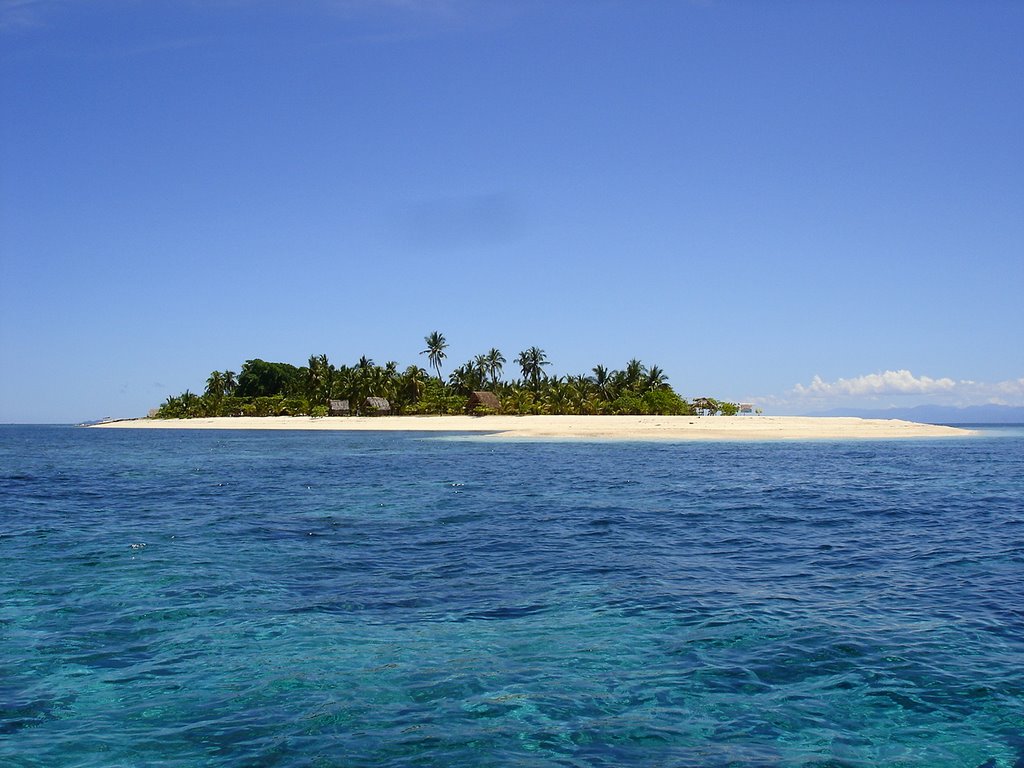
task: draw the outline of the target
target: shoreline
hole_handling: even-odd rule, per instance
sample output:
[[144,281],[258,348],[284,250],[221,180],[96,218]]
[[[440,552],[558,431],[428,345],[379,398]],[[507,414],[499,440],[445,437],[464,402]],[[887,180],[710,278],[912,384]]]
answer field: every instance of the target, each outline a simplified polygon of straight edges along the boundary
[[491,438],[538,438],[559,439],[697,441],[716,440],[818,440],[964,437],[978,434],[972,430],[891,419],[865,419],[854,417],[725,416],[556,416],[543,415],[515,416],[492,415],[484,416],[447,415],[443,416],[324,417],[292,416],[262,417],[220,417],[185,419],[130,419],[91,424],[88,428],[167,429],[354,431],[441,433],[446,432],[482,433]]

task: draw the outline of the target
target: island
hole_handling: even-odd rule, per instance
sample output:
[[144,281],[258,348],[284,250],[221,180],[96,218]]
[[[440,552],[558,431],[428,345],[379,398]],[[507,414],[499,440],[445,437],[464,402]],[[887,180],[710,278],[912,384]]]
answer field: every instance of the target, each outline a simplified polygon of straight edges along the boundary
[[471,432],[489,436],[537,438],[708,440],[743,440],[943,437],[971,435],[970,430],[891,419],[831,418],[765,416],[751,404],[736,403],[704,396],[686,400],[674,391],[661,367],[632,359],[620,370],[598,365],[582,375],[550,376],[545,370],[550,363],[544,350],[534,346],[523,351],[514,359],[522,377],[506,381],[502,376],[507,359],[496,347],[441,376],[448,344],[444,334],[435,331],[424,337],[426,358],[435,375],[414,364],[401,370],[395,361],[379,365],[364,355],[353,365],[334,366],[325,355],[311,356],[305,366],[254,359],[246,360],[237,376],[232,370],[212,371],[201,396],[190,391],[169,398],[145,419],[108,420],[91,426],[104,428],[264,429],[439,432]]

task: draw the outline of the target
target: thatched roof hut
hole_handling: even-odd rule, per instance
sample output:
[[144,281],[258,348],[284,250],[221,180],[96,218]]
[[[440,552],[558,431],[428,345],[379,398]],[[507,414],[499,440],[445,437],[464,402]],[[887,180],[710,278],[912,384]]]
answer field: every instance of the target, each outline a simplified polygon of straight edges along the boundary
[[368,415],[389,415],[391,410],[389,401],[385,398],[381,397],[367,397],[364,402],[364,412]]
[[468,398],[467,407],[467,413],[473,413],[479,409],[486,409],[495,412],[500,412],[501,408],[499,399],[495,393],[487,391],[472,391]]
[[328,404],[329,406],[329,415],[334,416],[345,416],[350,415],[350,406],[348,400],[341,400],[331,399]]
[[714,399],[702,397],[701,398],[697,398],[692,401],[692,407],[696,414],[701,415],[714,415],[719,409],[718,403]]

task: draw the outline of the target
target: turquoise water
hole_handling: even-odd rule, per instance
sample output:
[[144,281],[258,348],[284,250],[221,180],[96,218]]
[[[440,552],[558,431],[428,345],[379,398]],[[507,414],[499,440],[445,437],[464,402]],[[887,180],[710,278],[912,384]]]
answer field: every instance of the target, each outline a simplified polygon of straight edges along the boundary
[[510,442],[397,434],[129,431],[4,426],[0,431],[0,764],[7,766],[859,766],[1024,766],[1024,431],[990,429],[984,437],[936,441],[671,444]]

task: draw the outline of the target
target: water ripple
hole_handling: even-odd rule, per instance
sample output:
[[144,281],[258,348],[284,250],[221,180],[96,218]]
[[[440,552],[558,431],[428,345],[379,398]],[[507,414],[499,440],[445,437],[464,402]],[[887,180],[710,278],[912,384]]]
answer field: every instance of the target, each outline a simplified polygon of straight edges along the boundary
[[157,764],[172,766],[668,765],[677,766],[1024,766],[1020,713],[1024,692],[1024,442],[1019,438],[900,443],[683,444],[481,443],[380,434],[156,433],[2,427],[0,447],[0,762],[16,766]]

